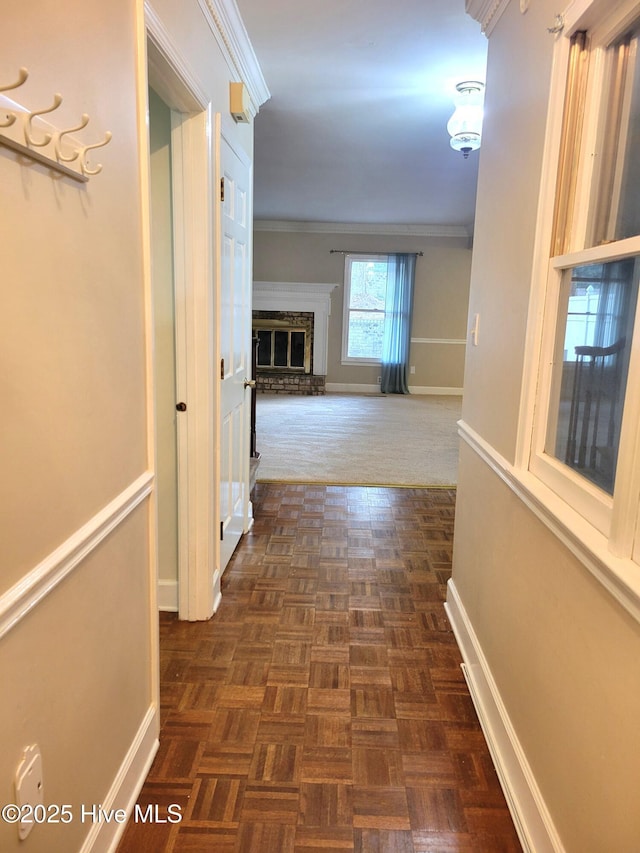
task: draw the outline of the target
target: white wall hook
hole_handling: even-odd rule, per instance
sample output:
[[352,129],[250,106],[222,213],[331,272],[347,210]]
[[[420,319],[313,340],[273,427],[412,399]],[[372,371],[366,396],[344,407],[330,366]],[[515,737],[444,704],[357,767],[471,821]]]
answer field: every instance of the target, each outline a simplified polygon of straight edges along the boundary
[[102,169],[102,164],[97,164],[95,168],[90,169],[86,159],[86,155],[89,150],[91,150],[106,146],[110,141],[112,137],[112,133],[107,131],[104,139],[100,142],[85,146],[80,149],[82,175],[97,175]]
[[74,148],[71,154],[64,154],[63,152],[61,143],[64,136],[81,130],[86,127],[89,121],[89,115],[87,113],[82,114],[80,123],[74,127],[66,129],[58,133],[55,145],[57,160],[65,162],[71,162],[77,159],[80,153],[80,148]]
[[8,85],[4,85],[0,86],[0,92],[7,91],[17,88],[24,84],[28,77],[28,70],[24,67],[19,68],[19,77],[17,82]]
[[564,18],[562,14],[556,14],[555,19],[554,26],[546,28],[550,34],[557,34],[561,32],[564,28]]
[[[28,77],[28,70],[24,67],[20,67],[18,74],[18,80],[15,82],[8,85],[0,85],[0,92],[3,92],[18,88],[25,82]],[[4,114],[3,120],[0,120],[0,127],[8,127],[14,124],[17,117],[15,113],[9,111]]]
[[46,114],[52,112],[59,107],[62,102],[62,96],[56,92],[52,106],[41,110],[32,111],[25,114],[24,123],[24,132],[27,145],[33,147],[41,147],[46,145],[52,140],[52,134],[46,132],[42,138],[38,140],[33,137],[32,121],[34,117]]
[[15,123],[17,117],[15,113],[14,113],[8,111],[4,113],[3,119],[5,120],[0,120],[0,127],[9,127]]

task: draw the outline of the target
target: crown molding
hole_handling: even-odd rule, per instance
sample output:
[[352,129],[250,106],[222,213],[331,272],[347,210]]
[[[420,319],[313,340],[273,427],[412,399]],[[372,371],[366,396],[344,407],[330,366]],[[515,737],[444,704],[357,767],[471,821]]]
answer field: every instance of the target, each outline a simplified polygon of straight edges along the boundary
[[510,0],[465,0],[465,8],[467,13],[473,18],[480,23],[482,32],[489,37],[498,20],[509,4]]
[[468,229],[464,226],[444,225],[412,224],[347,223],[282,220],[258,220],[254,220],[254,230],[266,232],[286,232],[309,233],[378,235],[456,238],[469,239],[470,234]]
[[339,285],[336,283],[294,282],[253,281],[253,290],[254,294],[259,293],[278,294],[276,295],[293,293],[297,295],[304,294],[304,298],[315,298],[324,299]]
[[197,0],[207,23],[227,59],[229,65],[236,73],[236,82],[244,82],[250,97],[250,111],[254,118],[260,108],[272,95],[266,84],[257,58],[235,0]]

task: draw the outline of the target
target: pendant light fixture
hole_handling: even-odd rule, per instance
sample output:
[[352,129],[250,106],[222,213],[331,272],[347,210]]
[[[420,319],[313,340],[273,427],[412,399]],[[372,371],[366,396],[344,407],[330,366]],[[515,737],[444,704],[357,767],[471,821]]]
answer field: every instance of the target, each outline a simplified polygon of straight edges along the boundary
[[458,93],[454,101],[456,108],[447,125],[447,129],[451,137],[450,144],[453,149],[462,152],[465,159],[468,158],[470,152],[480,147],[483,116],[484,84],[478,81],[467,81],[457,84],[456,89]]

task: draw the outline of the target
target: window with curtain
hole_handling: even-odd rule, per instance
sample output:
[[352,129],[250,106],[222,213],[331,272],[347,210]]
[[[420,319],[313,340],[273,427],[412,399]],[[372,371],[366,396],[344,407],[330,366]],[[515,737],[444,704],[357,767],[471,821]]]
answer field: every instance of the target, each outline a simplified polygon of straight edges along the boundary
[[345,286],[342,364],[381,364],[381,390],[386,393],[408,393],[407,376],[409,355],[416,254],[363,255],[349,254],[345,260]]

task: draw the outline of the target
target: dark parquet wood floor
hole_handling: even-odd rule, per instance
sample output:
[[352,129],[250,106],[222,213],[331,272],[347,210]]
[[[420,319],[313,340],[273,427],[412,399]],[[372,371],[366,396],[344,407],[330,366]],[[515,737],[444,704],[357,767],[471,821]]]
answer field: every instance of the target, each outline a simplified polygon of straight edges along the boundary
[[128,824],[117,853],[343,853],[520,853],[521,849],[460,668],[460,656],[443,608],[451,560],[455,491],[258,484],[254,494],[255,526],[240,545],[225,574],[220,610],[209,623],[184,623],[164,614],[160,620],[162,723],[160,749],[140,797],[139,804],[180,804],[184,818],[180,824]]

